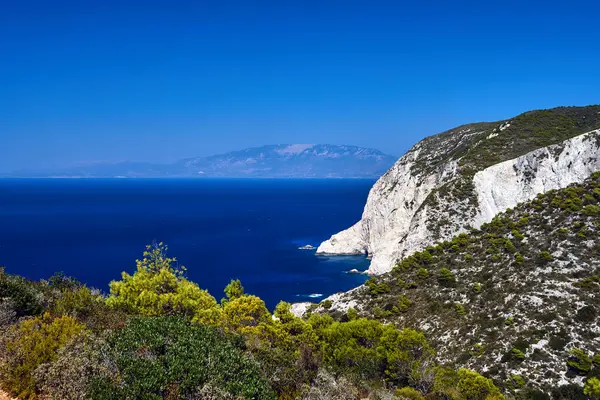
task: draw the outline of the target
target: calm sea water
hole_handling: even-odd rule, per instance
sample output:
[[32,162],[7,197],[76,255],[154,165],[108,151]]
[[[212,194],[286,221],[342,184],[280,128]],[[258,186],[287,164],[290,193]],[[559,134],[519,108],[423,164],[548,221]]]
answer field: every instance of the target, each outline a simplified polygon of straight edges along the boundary
[[232,278],[241,279],[246,291],[261,296],[271,308],[280,300],[294,302],[320,299],[335,292],[349,289],[364,282],[365,276],[347,273],[351,268],[366,269],[369,261],[361,257],[323,257],[297,247],[308,244],[316,246],[332,234],[349,226],[360,218],[372,181],[362,180],[124,180],[0,180],[0,265],[6,266],[7,272],[23,275],[32,279],[47,278],[58,270],[106,292],[109,281],[120,278],[121,271],[134,272],[136,258],[140,258],[146,244],[160,240],[169,245],[169,253],[188,269],[187,276],[220,300],[223,288]]

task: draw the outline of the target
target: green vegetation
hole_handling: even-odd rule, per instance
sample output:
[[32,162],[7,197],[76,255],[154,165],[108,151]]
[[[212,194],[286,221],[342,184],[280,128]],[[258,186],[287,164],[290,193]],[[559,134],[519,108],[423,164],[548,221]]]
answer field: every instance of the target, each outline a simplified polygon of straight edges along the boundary
[[[600,284],[600,268],[596,265],[600,251],[600,218],[590,206],[600,206],[600,173],[595,173],[583,182],[560,190],[551,190],[496,216],[488,223],[448,240],[436,243],[399,261],[392,271],[376,278],[377,287],[386,283],[389,292],[373,295],[368,286],[348,294],[344,301],[357,300],[361,306],[361,316],[375,317],[400,327],[423,329],[436,349],[440,359],[455,360],[455,366],[469,366],[476,370],[484,367],[489,377],[517,398],[546,398],[547,394],[559,398],[584,398],[583,388],[575,379],[575,375],[600,378],[600,370],[595,367],[593,354],[600,366],[600,348],[597,343]],[[568,364],[567,379],[573,379],[573,386],[553,387],[547,382],[559,382]],[[403,296],[411,300],[411,306],[400,312],[398,305]],[[517,370],[524,382],[510,378]],[[583,353],[571,352],[573,344],[580,347]],[[337,319],[339,313],[333,309],[330,314]],[[486,350],[481,353],[476,345]]]
[[[304,319],[291,314],[291,304],[280,302],[272,314],[260,298],[246,293],[240,281],[234,280],[224,289],[225,297],[220,304],[209,294],[185,278],[185,268],[176,266],[175,259],[168,257],[166,245],[157,244],[147,248],[133,275],[123,273],[121,281],[110,282],[110,295],[105,296],[61,274],[41,282],[32,282],[0,272],[0,281],[3,289],[0,306],[0,387],[21,398],[100,399],[310,399],[320,393],[347,393],[366,394],[384,391],[402,398],[420,398],[458,394],[457,399],[486,398],[500,393],[497,387],[488,385],[488,379],[473,371],[443,368],[435,363],[435,351],[423,333],[409,328],[402,329],[372,319],[360,318],[356,310],[351,309],[338,318],[313,312]],[[385,315],[406,312],[415,306],[408,296],[399,296],[391,310],[380,309]],[[374,280],[366,288],[380,296],[392,291],[388,283]],[[322,309],[331,309],[332,301],[321,302]],[[343,390],[335,385],[335,381],[344,382]],[[444,386],[435,387],[435,381],[444,382]],[[419,257],[419,262],[429,262],[426,257]],[[443,380],[438,374],[448,374]]]

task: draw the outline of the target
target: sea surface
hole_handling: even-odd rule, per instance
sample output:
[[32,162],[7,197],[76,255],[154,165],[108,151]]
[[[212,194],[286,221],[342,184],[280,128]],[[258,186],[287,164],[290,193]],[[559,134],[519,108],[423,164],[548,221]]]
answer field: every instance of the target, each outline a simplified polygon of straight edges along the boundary
[[258,295],[272,308],[279,301],[318,301],[333,293],[350,289],[364,282],[366,276],[347,273],[352,269],[366,270],[369,262],[363,257],[332,257],[316,256],[314,250],[299,250],[302,245],[315,245],[359,220],[370,188],[374,182],[370,180],[225,180],[46,179],[16,180],[0,180],[0,265],[4,265],[8,273],[20,274],[31,279],[46,279],[55,272],[61,271],[105,292],[111,280],[120,279],[121,271],[134,272],[136,259],[141,257],[146,244],[161,240],[169,246],[169,255],[174,256],[187,268],[187,277],[209,291],[219,300],[223,295],[223,287],[233,278],[241,280],[247,292]]

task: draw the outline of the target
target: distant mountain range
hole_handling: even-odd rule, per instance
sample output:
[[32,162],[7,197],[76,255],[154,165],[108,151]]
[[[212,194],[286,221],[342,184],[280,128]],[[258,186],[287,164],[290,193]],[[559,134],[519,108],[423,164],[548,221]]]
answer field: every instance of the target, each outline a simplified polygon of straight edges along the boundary
[[283,144],[258,147],[213,156],[184,159],[172,164],[157,164],[138,162],[97,163],[67,168],[55,171],[18,171],[0,176],[9,177],[50,177],[93,178],[137,178],[178,177],[265,178],[377,178],[387,171],[396,161],[396,157],[386,154],[374,149],[342,145],[310,144]]

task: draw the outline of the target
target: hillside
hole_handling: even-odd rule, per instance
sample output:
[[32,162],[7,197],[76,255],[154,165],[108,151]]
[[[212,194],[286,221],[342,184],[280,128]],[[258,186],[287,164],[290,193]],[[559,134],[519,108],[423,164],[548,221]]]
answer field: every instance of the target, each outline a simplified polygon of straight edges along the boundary
[[527,397],[534,391],[542,391],[556,398],[584,398],[581,387],[586,376],[599,376],[600,334],[598,315],[600,304],[600,173],[595,173],[582,183],[541,194],[534,199],[498,215],[480,228],[428,247],[405,258],[390,272],[370,279],[365,285],[344,294],[335,295],[321,303],[319,310],[343,316],[349,307],[355,307],[359,315],[373,317],[400,327],[410,327],[424,332],[436,348],[438,361],[457,367],[467,367],[485,373],[510,394],[527,398],[548,398],[538,393],[536,397]]
[[571,183],[580,182],[594,171],[600,170],[600,106],[566,107],[528,112],[511,119],[492,123],[479,123],[467,125],[424,139],[402,156],[390,170],[379,179],[370,192],[361,220],[348,229],[332,236],[319,247],[318,254],[367,254],[373,257],[369,272],[375,274],[389,271],[398,260],[439,240],[446,240],[459,233],[487,222],[496,214],[521,202],[529,200],[539,193],[564,187]]
[[95,178],[162,178],[185,177],[245,178],[378,178],[390,168],[397,158],[373,149],[345,145],[309,144],[283,144],[257,147],[213,156],[184,159],[172,164],[157,164],[137,162],[103,163],[94,163],[53,171],[24,171],[7,174],[12,177],[72,177]]

